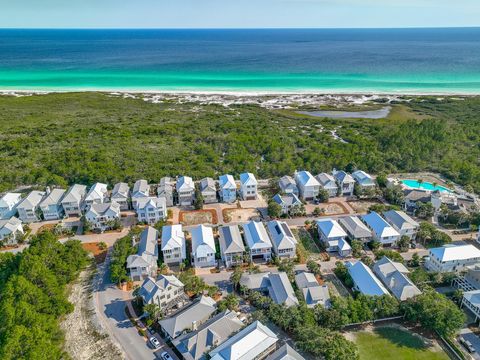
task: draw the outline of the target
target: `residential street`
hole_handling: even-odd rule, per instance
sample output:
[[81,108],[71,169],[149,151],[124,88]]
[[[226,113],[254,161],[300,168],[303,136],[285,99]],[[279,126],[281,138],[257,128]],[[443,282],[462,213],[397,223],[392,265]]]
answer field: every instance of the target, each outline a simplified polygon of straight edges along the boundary
[[130,360],[141,360],[156,359],[160,358],[160,353],[165,350],[158,350],[155,352],[151,349],[142,336],[140,336],[137,330],[132,324],[125,313],[126,301],[127,294],[119,289],[113,284],[110,283],[108,270],[110,259],[109,254],[103,265],[98,267],[98,273],[94,280],[94,290],[93,294],[94,298],[95,311],[100,323],[105,330],[120,346],[123,351],[126,358]]

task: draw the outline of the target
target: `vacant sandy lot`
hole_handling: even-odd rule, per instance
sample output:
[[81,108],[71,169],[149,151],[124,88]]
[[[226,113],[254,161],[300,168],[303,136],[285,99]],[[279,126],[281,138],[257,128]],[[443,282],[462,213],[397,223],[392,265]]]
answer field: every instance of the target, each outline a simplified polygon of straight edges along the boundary
[[223,219],[225,223],[232,222],[245,222],[250,221],[250,220],[259,218],[259,214],[257,210],[255,209],[250,209],[235,208],[231,209],[224,209],[223,212]]
[[356,212],[354,213],[365,214],[367,213],[369,208],[373,205],[379,204],[379,202],[371,201],[350,201],[352,202],[348,202],[349,206]]
[[210,224],[218,224],[217,214],[215,210],[211,209],[203,209],[205,210],[187,211],[180,211],[179,216],[179,222],[185,225],[185,226],[189,226],[209,223]]

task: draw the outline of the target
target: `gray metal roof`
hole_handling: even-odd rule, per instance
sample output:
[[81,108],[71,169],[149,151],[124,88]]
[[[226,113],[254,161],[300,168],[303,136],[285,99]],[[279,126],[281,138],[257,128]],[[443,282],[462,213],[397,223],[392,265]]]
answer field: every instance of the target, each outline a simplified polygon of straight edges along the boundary
[[140,234],[140,240],[138,250],[139,255],[146,253],[158,257],[158,237],[159,233],[154,227],[149,226]]
[[387,221],[388,222],[396,227],[401,230],[414,229],[418,228],[420,225],[414,220],[405,213],[403,211],[389,210],[391,211],[384,212],[383,215],[384,217]]
[[372,233],[370,229],[356,216],[349,216],[345,217],[339,218],[339,222],[351,237],[355,239],[361,239],[368,238],[372,237]]
[[163,319],[159,323],[163,330],[173,339],[182,334],[182,332],[188,329],[192,329],[193,326],[203,324],[216,310],[216,303],[212,298],[205,296],[201,296],[201,298],[168,318]]
[[60,204],[63,197],[66,191],[65,189],[54,189],[47,195],[46,195],[39,205],[41,208],[50,206],[51,205],[56,205]]
[[268,222],[267,226],[272,240],[277,250],[286,249],[291,249],[296,247],[297,240],[296,240],[287,223],[276,220]]
[[209,191],[212,192],[216,192],[216,187],[215,182],[212,178],[208,177],[201,179],[200,184],[200,191],[203,192]]
[[223,254],[244,252],[245,248],[243,243],[241,234],[238,225],[232,225],[230,226],[223,226],[219,228],[219,235],[220,233],[219,241],[220,249]]
[[86,189],[87,189],[85,185],[75,184],[69,188],[62,200],[62,203],[79,203],[82,201],[86,194]]
[[270,285],[268,289],[270,297],[278,304],[284,304],[287,306],[292,306],[300,304],[297,299],[293,288],[285,272],[278,273],[273,273],[268,276],[270,283]]
[[267,357],[266,360],[305,360],[305,358],[300,355],[300,354],[287,344],[285,344],[272,354]]
[[114,188],[113,188],[111,197],[114,198],[122,197],[123,198],[127,199],[129,195],[130,189],[128,184],[126,183],[121,183],[123,182],[115,184]]

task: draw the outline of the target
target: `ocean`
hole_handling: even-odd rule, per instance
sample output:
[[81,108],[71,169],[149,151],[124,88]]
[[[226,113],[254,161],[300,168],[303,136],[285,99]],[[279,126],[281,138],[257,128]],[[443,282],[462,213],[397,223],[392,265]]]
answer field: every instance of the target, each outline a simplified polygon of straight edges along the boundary
[[0,90],[115,90],[138,91],[244,92],[395,93],[441,93],[480,94],[480,28],[433,29],[340,29],[188,30],[0,30]]

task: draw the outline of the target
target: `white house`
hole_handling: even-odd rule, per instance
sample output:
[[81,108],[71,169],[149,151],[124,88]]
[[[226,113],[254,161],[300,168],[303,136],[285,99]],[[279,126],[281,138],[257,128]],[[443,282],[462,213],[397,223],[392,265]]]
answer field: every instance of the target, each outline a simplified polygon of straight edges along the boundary
[[250,221],[250,222],[242,225],[244,232],[245,240],[250,252],[250,257],[252,261],[257,260],[269,261],[271,259],[272,245],[264,226],[261,222]]
[[273,196],[272,200],[274,201],[282,207],[282,214],[286,215],[296,208],[300,208],[302,205],[302,203],[295,193],[281,194],[280,193]]
[[212,228],[204,225],[198,225],[191,230],[192,244],[192,258],[193,266],[197,268],[202,267],[212,267],[216,265],[215,255],[216,251],[215,246],[215,242]]
[[236,201],[237,189],[237,187],[234,179],[232,175],[226,174],[227,175],[222,175],[219,177],[220,197],[222,201],[223,202],[228,203],[232,203]]
[[349,273],[353,281],[354,285],[353,289],[365,295],[376,296],[389,295],[388,291],[381,282],[374,274],[371,269],[362,262],[358,261],[355,263],[351,262],[347,262],[346,264]]
[[21,194],[19,193],[7,193],[2,197],[0,199],[0,219],[9,219],[16,214],[16,205],[20,203],[21,199]]
[[169,225],[163,226],[162,231],[161,246],[161,250],[163,254],[163,258],[164,262],[168,265],[178,265],[186,259],[186,244],[185,235],[182,229],[182,224],[176,224],[174,225]]
[[368,188],[374,188],[376,187],[376,183],[372,176],[365,172],[361,170],[358,170],[354,172],[353,171],[352,176],[353,178],[361,188],[365,189]]
[[93,229],[104,231],[112,228],[114,221],[120,221],[120,205],[115,202],[110,203],[104,203],[100,204],[96,203],[91,204],[85,215],[86,220],[91,224]]
[[308,307],[312,308],[318,305],[328,308],[330,305],[330,295],[329,290],[327,285],[319,285],[319,284],[313,273],[306,272],[302,272],[295,275],[295,282],[300,291],[302,292],[306,303]]
[[232,225],[230,226],[223,226],[219,228],[219,242],[221,257],[224,263],[227,268],[238,265],[241,265],[243,262],[243,256],[245,252],[245,248],[243,243],[241,234],[238,225]]
[[54,189],[51,191],[47,190],[46,194],[42,201],[40,202],[39,206],[42,212],[44,220],[55,220],[60,219],[64,217],[64,210],[61,202],[65,194],[66,190],[62,189]]
[[217,202],[217,194],[215,181],[211,178],[207,177],[201,180],[199,186],[200,191],[202,195],[204,203],[206,204],[215,203]]
[[84,200],[85,206],[87,208],[92,205],[95,204],[101,204],[107,201],[108,199],[108,193],[107,184],[101,183],[95,183],[89,190]]
[[152,227],[149,226],[141,233],[137,254],[128,256],[127,261],[127,268],[129,271],[130,276],[133,281],[137,281],[142,280],[150,276],[156,277],[157,273],[158,247],[158,231]]
[[326,218],[317,220],[316,221],[317,227],[320,239],[325,245],[327,251],[332,252],[337,252],[338,250],[340,256],[346,256],[350,255],[351,248],[345,240],[347,234],[339,224],[336,220]]
[[317,179],[315,179],[311,173],[307,171],[300,171],[295,173],[295,180],[298,187],[299,191],[300,198],[305,201],[312,200],[318,196],[320,188],[320,184]]
[[121,211],[125,211],[129,210],[130,206],[129,202],[130,194],[130,189],[128,184],[126,183],[121,183],[123,182],[115,184],[115,185],[112,191],[111,197],[111,201],[114,202],[118,203],[120,206]]
[[258,183],[255,177],[252,173],[243,173],[241,174],[240,175],[240,189],[239,193],[242,200],[255,200],[257,197],[257,187]]
[[246,360],[263,359],[267,356],[275,351],[278,340],[277,335],[259,321],[255,321],[233,336],[209,353],[210,360]]
[[350,240],[356,240],[360,241],[365,244],[371,241],[373,237],[372,232],[357,216],[347,216],[339,219],[340,224],[346,231]]
[[383,215],[387,222],[393,226],[400,234],[400,236],[408,236],[411,240],[415,240],[418,231],[420,226],[418,223],[405,213],[403,211],[389,210],[391,211],[384,212]]
[[288,176],[283,176],[279,181],[279,187],[282,193],[287,194],[292,194],[292,193],[298,196],[299,194],[299,190],[295,181],[293,178],[287,175]]
[[429,249],[429,256],[425,262],[425,266],[429,271],[438,272],[463,272],[480,264],[480,250],[472,245],[448,245],[441,247]]
[[84,185],[75,184],[69,188],[67,192],[61,201],[66,216],[81,216],[83,207],[83,201],[86,195],[86,186]]
[[0,242],[4,242],[5,245],[13,245],[17,243],[17,238],[18,234],[24,235],[24,232],[21,221],[15,217],[11,217],[10,219],[0,219]]
[[266,358],[265,360],[304,360],[306,359],[302,356],[296,351],[287,343],[285,343],[273,353]]
[[336,197],[338,192],[338,187],[334,177],[331,175],[327,173],[321,173],[316,176],[317,181],[320,183],[320,187],[325,190],[328,191],[330,197]]
[[268,222],[267,226],[272,242],[274,251],[276,255],[280,258],[296,258],[296,248],[297,242],[287,223],[275,220]]
[[388,257],[385,256],[375,263],[373,267],[374,272],[382,282],[393,294],[398,300],[403,301],[422,293],[406,275],[409,271],[403,264],[391,261]]
[[373,211],[368,214],[361,217],[362,220],[366,225],[372,232],[374,240],[379,241],[382,245],[387,246],[393,246],[400,238],[400,233],[396,230],[377,213]]
[[354,187],[355,181],[352,176],[344,171],[338,171],[334,170],[333,175],[340,189],[340,193],[344,196],[352,196],[354,191]]
[[166,202],[165,198],[150,197],[146,198],[138,198],[136,201],[136,209],[138,221],[149,224],[154,224],[161,220],[165,220],[167,215]]
[[176,189],[178,196],[178,202],[180,206],[189,206],[193,204],[195,197],[195,186],[193,181],[191,177],[185,176],[181,176],[177,181],[176,185]]
[[45,195],[45,192],[37,191],[32,191],[18,204],[16,208],[18,212],[19,218],[22,222],[28,223],[35,222],[40,220],[38,209],[39,209],[39,205]]
[[147,181],[148,180],[140,179],[142,180],[137,180],[134,184],[133,190],[131,196],[133,209],[136,209],[138,200],[140,199],[149,198],[150,196],[150,187]]
[[166,203],[167,207],[170,207],[174,205],[174,197],[173,197],[175,186],[175,181],[174,181],[169,177],[165,177],[161,178],[159,186],[157,188],[157,193],[158,197],[163,197],[166,199]]
[[173,275],[160,275],[156,281],[154,277],[147,277],[144,281],[139,290],[139,295],[142,299],[144,305],[149,304],[155,304],[163,311],[173,307],[178,304],[183,302],[185,296],[184,289],[184,284]]

